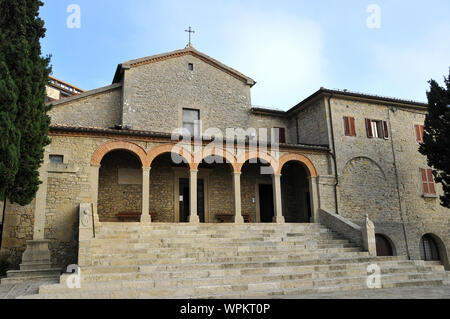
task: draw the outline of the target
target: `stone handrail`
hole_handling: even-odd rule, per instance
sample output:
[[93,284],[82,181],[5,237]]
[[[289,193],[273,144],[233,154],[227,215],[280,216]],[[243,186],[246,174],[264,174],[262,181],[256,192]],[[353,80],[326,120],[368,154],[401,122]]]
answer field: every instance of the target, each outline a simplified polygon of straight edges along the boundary
[[319,219],[320,223],[343,236],[343,237],[360,246],[366,251],[368,251],[370,255],[375,256],[376,254],[375,227],[373,223],[366,214],[365,224],[361,227],[341,216],[336,214],[327,212],[321,209],[319,211]]

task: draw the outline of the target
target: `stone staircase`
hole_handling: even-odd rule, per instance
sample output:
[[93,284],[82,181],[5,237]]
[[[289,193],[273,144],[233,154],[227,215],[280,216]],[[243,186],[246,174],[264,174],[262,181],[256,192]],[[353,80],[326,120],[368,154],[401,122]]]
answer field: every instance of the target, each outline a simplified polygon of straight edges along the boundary
[[81,289],[69,289],[65,282],[66,275],[61,276],[61,283],[41,286],[38,295],[26,296],[25,298],[227,298],[278,298],[289,295],[367,289],[367,267],[372,264],[380,266],[382,288],[443,285],[446,275],[443,266],[429,265],[421,261],[411,261],[403,257],[373,257],[356,246],[319,224],[202,224],[198,225],[174,224],[102,223],[96,227],[96,238],[80,242],[79,253],[79,265],[81,269]]

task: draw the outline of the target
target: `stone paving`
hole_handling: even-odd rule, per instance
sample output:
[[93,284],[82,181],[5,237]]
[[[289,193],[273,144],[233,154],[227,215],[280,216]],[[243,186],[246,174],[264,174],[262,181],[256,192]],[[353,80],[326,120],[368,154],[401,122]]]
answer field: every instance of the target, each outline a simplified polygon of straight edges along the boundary
[[[317,294],[292,296],[287,297],[284,299],[450,299],[450,285],[449,284],[443,286],[403,288],[385,289],[363,290]],[[27,283],[11,285],[0,284],[0,299],[14,299],[18,297],[26,295],[37,294],[39,286],[44,284],[48,284],[50,282],[36,282],[34,283]]]

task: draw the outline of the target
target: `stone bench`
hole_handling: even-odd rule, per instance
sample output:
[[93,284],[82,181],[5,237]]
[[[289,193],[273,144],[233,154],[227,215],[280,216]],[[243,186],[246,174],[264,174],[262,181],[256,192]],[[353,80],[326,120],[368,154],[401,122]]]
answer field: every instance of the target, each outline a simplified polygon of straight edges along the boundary
[[[234,216],[235,216],[234,212],[224,212],[222,213],[215,213],[215,218],[221,223],[230,223],[234,221]],[[245,223],[249,223],[250,221],[249,214],[244,213],[242,215]]]
[[[117,213],[117,218],[122,222],[140,222],[141,217],[142,213],[140,212],[121,212]],[[157,221],[157,216],[159,215],[155,212],[150,212],[150,213],[152,220],[153,221]]]

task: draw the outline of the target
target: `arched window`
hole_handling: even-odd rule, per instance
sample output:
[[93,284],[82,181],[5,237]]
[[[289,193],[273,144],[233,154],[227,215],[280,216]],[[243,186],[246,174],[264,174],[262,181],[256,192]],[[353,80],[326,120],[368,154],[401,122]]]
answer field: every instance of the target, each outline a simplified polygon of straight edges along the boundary
[[430,234],[426,234],[421,238],[420,245],[420,250],[421,258],[422,260],[431,261],[439,261],[440,257],[439,253],[438,246],[435,240]]
[[377,256],[394,256],[394,251],[391,243],[390,240],[386,237],[382,235],[378,234],[375,235],[376,241]]

